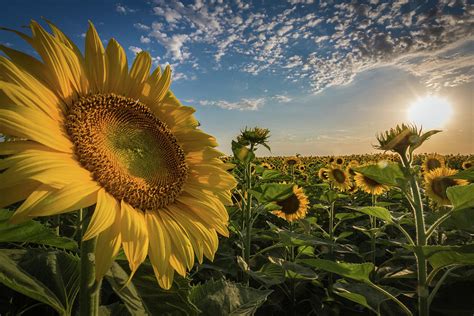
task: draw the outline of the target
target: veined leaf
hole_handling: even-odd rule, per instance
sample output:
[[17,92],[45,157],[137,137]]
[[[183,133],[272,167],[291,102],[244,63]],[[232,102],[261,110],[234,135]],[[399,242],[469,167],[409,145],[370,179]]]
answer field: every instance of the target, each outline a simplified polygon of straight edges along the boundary
[[129,277],[128,273],[122,268],[121,263],[124,267],[128,264],[125,262],[117,263],[116,261],[106,275],[106,280],[111,284],[112,288],[121,299],[130,313],[133,315],[198,315],[199,311],[193,303],[188,299],[188,295],[191,289],[186,279],[175,276],[172,288],[169,290],[164,290],[159,287],[152,268],[148,262],[142,264],[135,274],[132,280],[124,287]]
[[399,186],[405,181],[405,177],[399,165],[395,163],[387,163],[384,165],[377,164],[360,167],[354,167],[353,169],[357,172],[361,173],[367,177],[376,181],[383,184],[394,186]]
[[393,222],[391,216],[390,211],[387,209],[383,207],[375,206],[370,206],[366,207],[347,207],[347,208],[378,218],[383,220],[389,223]]
[[319,269],[338,274],[345,277],[356,280],[364,282],[370,282],[369,277],[375,266],[371,263],[367,263],[357,264],[353,263],[337,262],[321,259],[301,259],[296,262],[305,264],[311,267]]
[[80,272],[79,263],[79,258],[65,252],[57,250],[31,249],[26,250],[10,249],[0,249],[0,282],[6,286],[33,299],[46,304],[50,306],[54,309],[61,315],[71,315],[74,302],[79,290],[79,276]]
[[77,243],[71,239],[57,236],[52,230],[46,227],[39,222],[32,220],[19,224],[10,224],[8,221],[14,212],[6,210],[0,210],[0,242],[12,243],[17,242],[21,243],[25,242],[46,245],[69,250],[73,250],[77,249]]
[[193,287],[189,296],[192,302],[202,311],[204,315],[222,316],[227,315],[254,315],[258,308],[264,303],[268,296],[273,291],[269,290],[260,290],[249,287],[221,279],[217,281],[211,280],[203,284],[199,285]]
[[464,209],[474,207],[474,184],[469,184],[471,185],[457,186],[449,187],[446,191],[447,196],[453,205],[455,211]]

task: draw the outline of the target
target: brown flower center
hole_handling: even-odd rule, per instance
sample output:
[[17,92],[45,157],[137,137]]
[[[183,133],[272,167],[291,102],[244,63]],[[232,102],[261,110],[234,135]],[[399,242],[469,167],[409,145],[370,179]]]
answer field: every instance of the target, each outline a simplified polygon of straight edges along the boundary
[[286,214],[294,214],[299,210],[300,202],[295,194],[292,194],[291,196],[281,201],[278,201],[277,204],[281,207],[281,211]]
[[124,200],[136,208],[143,210],[160,208],[172,203],[179,194],[186,179],[188,171],[184,152],[165,123],[156,118],[146,105],[136,100],[112,94],[95,94],[80,99],[71,106],[66,121],[66,129],[75,146],[75,153],[81,165],[92,173],[95,180],[118,200]]
[[434,194],[443,199],[448,199],[446,192],[447,188],[457,185],[457,181],[454,179],[443,177],[432,179],[431,188]]

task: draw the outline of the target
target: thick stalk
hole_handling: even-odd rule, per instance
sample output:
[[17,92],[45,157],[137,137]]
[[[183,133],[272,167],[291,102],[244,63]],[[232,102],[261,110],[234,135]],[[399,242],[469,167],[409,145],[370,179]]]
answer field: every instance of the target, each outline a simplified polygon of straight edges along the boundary
[[[376,266],[375,262],[376,260],[376,235],[375,229],[377,228],[377,224],[376,219],[374,216],[370,216],[371,232],[370,237],[371,235],[371,260],[373,265]],[[376,196],[372,194],[372,206],[375,206],[376,204]]]
[[[331,244],[329,248],[330,258],[330,260],[334,260],[334,249],[333,245],[334,239],[334,213],[335,201],[332,201],[331,204],[330,208],[329,221],[329,235]],[[333,274],[329,273],[329,283],[328,290],[329,288],[329,293],[332,293],[333,285]]]
[[[245,212],[245,226],[246,234],[245,232],[244,251],[244,260],[249,268],[250,266],[250,257],[251,239],[252,223],[251,225],[252,209],[251,205],[252,201],[252,196],[250,190],[252,187],[252,179],[251,164],[249,161],[245,166],[245,175],[247,199],[246,203]],[[247,272],[244,275],[244,282],[248,284],[249,280],[249,276]],[[252,143],[249,151],[253,152],[254,146]]]
[[[80,316],[94,316],[98,315],[99,309],[100,282],[97,282],[95,276],[95,256],[96,238],[92,238],[81,243],[80,256],[80,285],[79,302]],[[90,207],[86,210],[85,219],[83,222],[82,232],[86,231],[88,225],[94,209]]]
[[429,290],[427,284],[427,262],[422,247],[426,246],[427,242],[423,210],[423,205],[417,181],[415,176],[412,172],[410,163],[406,157],[402,155],[402,161],[406,171],[409,176],[409,182],[413,199],[413,211],[416,228],[416,239],[415,254],[417,265],[417,278],[418,283],[417,287],[418,301],[418,312],[419,316],[428,316],[429,314],[428,298],[429,294]]

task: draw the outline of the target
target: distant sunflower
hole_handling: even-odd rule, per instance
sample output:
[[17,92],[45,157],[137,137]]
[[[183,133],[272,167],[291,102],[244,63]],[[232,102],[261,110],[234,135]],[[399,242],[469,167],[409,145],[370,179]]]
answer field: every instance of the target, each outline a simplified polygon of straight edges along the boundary
[[281,201],[276,202],[279,207],[280,205],[280,209],[273,211],[273,214],[286,220],[289,222],[292,222],[298,219],[304,218],[308,210],[308,206],[309,202],[307,197],[302,189],[296,185],[293,188],[293,194],[287,198]]
[[300,161],[300,159],[298,157],[294,156],[290,157],[287,157],[285,160],[285,164],[288,166],[293,166],[297,165]]
[[267,169],[272,170],[275,168],[271,163],[265,162],[263,162],[259,165]]
[[433,169],[424,175],[425,185],[425,192],[427,196],[428,196],[439,205],[450,205],[451,203],[447,196],[446,192],[447,188],[458,185],[467,185],[468,181],[461,179],[453,179],[448,177],[455,175],[457,172],[457,170],[445,167]]
[[353,161],[350,161],[346,168],[346,172],[351,176],[355,176],[356,172],[355,173],[354,167],[358,167],[359,166],[359,162],[355,160],[351,160]]
[[466,160],[468,161],[464,161],[462,164],[462,168],[465,170],[466,170],[474,166],[474,160]]
[[329,180],[334,186],[335,187],[341,191],[345,191],[350,188],[351,182],[349,175],[345,172],[345,170],[340,167],[336,165],[333,165],[328,168],[328,172],[327,172]]
[[343,157],[337,157],[334,162],[336,164],[340,166],[344,164],[345,160]]
[[364,192],[375,195],[380,195],[389,190],[389,187],[360,173],[356,173],[355,177],[354,175],[354,180],[358,188]]
[[297,165],[297,169],[298,171],[303,172],[306,170],[306,166],[302,163],[301,163]]
[[175,271],[183,276],[193,267],[195,255],[200,263],[204,256],[212,260],[218,246],[218,233],[227,237],[228,214],[223,203],[231,203],[230,191],[236,184],[235,179],[225,171],[226,167],[219,158],[223,154],[212,148],[217,146],[215,138],[200,131],[191,107],[182,106],[169,89],[171,74],[169,66],[162,73],[158,67],[150,76],[152,61],[149,53],[139,52],[129,71],[124,49],[112,38],[105,49],[92,23],[86,35],[85,55],[56,27],[49,23],[54,34],[49,33],[33,20],[30,25],[33,37],[18,32],[41,55],[42,61],[2,45],[3,52],[10,58],[0,57],[3,99],[0,108],[0,132],[22,140],[0,143],[0,155],[12,155],[2,161],[0,179],[0,207],[25,200],[12,217],[12,222],[18,223],[37,216],[55,215],[95,205],[95,209],[83,240],[97,237],[96,264],[96,276],[99,280],[110,267],[116,254],[123,248],[133,274],[148,255],[159,284],[164,288],[171,288]]
[[422,169],[425,173],[433,170],[437,168],[441,168],[445,167],[445,158],[441,155],[434,153],[436,154],[433,154],[427,155],[423,161],[422,165]]
[[329,179],[329,169],[325,168],[320,168],[318,172],[318,176],[321,180],[326,181],[330,180]]

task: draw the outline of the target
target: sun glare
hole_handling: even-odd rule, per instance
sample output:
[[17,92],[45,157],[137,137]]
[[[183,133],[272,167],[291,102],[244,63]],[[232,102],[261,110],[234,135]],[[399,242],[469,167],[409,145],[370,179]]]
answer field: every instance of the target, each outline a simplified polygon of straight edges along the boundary
[[440,128],[444,127],[449,120],[451,116],[453,111],[451,106],[447,99],[437,96],[426,96],[419,99],[412,104],[411,105],[408,110],[408,120],[413,123],[426,129]]

